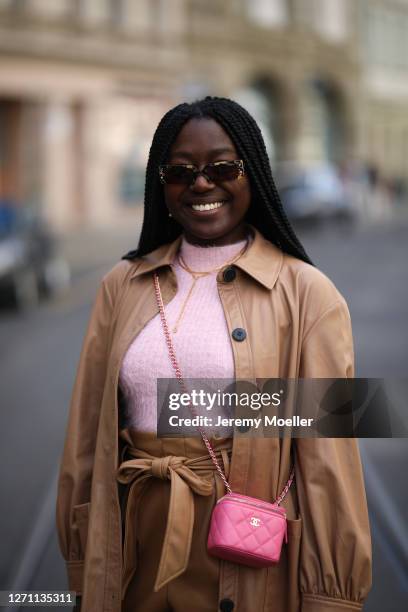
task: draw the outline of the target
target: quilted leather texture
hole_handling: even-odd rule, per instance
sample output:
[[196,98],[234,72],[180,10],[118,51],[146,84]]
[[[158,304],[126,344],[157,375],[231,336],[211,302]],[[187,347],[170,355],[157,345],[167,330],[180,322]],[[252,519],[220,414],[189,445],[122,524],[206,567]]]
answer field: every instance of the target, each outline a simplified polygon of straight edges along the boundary
[[[234,493],[233,496],[226,495],[218,502],[213,510],[207,543],[208,552],[213,555],[231,561],[255,567],[266,567],[279,561],[283,540],[287,541],[286,522],[286,517],[283,509],[275,505]],[[238,502],[231,497],[240,498]],[[258,502],[260,506],[251,505]]]

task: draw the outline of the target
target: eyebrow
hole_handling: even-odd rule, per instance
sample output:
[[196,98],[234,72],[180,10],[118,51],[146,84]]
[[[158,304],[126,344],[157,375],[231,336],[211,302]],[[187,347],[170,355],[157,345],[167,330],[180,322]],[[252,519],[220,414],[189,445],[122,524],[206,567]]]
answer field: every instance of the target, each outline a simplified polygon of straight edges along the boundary
[[[236,154],[235,150],[231,147],[226,146],[228,147],[221,147],[212,149],[209,151],[210,155],[215,155],[213,156],[219,155],[225,153],[231,153]],[[193,154],[191,152],[187,151],[179,150],[177,150],[172,152],[171,157],[186,157],[190,158]]]

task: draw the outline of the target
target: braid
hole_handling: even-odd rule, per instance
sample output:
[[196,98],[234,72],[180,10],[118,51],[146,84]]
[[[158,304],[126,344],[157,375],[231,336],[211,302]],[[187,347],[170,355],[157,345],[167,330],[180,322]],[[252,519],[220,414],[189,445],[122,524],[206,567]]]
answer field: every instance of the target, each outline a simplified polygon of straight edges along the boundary
[[252,198],[250,207],[247,213],[246,220],[258,229],[264,237],[286,252],[304,261],[313,265],[296,235],[286,215],[272,175],[270,164],[262,134],[256,122],[244,108],[232,100],[225,98],[207,96],[203,99],[190,104],[182,103],[167,112],[161,120],[155,132],[149,154],[146,173],[144,205],[144,219],[138,249],[127,253],[122,259],[130,259],[150,252],[159,246],[175,239],[182,231],[182,227],[174,220],[168,217],[163,188],[159,178],[158,165],[165,163],[171,146],[183,125],[191,118],[212,118],[222,126],[230,137],[242,159],[250,182]]

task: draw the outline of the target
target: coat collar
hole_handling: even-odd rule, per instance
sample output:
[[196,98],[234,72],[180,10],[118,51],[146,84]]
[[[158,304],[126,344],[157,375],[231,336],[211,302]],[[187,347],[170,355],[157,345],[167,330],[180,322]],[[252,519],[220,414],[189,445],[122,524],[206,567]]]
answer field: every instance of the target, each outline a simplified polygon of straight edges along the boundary
[[[269,241],[254,226],[249,225],[253,235],[253,239],[248,249],[234,264],[268,289],[272,289],[279,275],[283,261],[283,254],[281,250]],[[183,236],[179,235],[173,242],[162,245],[153,251],[143,256],[133,264],[138,266],[132,273],[130,277],[132,279],[159,268],[171,264],[177,252]]]

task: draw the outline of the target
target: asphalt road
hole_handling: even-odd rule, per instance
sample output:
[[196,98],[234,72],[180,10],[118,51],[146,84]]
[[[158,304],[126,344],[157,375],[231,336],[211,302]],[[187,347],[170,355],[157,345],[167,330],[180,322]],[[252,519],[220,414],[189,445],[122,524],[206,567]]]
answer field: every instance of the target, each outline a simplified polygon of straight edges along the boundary
[[[0,507],[1,527],[0,589],[67,589],[63,562],[59,553],[54,527],[55,489],[59,458],[63,442],[70,395],[81,344],[93,297],[100,279],[109,264],[79,276],[66,298],[44,305],[22,318],[6,312],[0,313],[0,370],[1,408],[0,414],[1,490]],[[311,258],[335,283],[347,300],[352,317],[356,358],[356,376],[387,378],[407,377],[408,343],[407,222],[386,227],[340,231],[328,228],[298,232]],[[369,612],[404,612],[408,607],[408,539],[407,488],[404,473],[408,455],[407,439],[382,440],[361,440],[361,448],[366,480],[373,539],[374,563],[374,585],[365,609]]]

